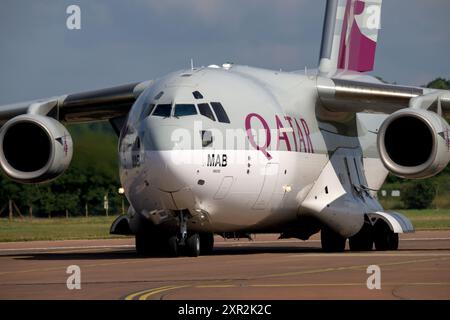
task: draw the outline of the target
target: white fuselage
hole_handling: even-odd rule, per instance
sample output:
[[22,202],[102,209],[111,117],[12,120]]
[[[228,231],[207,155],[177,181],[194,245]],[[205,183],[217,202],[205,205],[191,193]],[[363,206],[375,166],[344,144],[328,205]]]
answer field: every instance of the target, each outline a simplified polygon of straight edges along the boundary
[[[334,153],[338,150],[347,150],[354,160],[355,169],[370,189],[379,189],[387,174],[378,157],[376,145],[376,131],[384,118],[379,116],[362,115],[352,119],[345,114],[329,118],[326,113],[320,114],[320,105],[315,88],[316,77],[293,73],[285,73],[237,66],[230,68],[205,68],[174,73],[159,80],[140,96],[131,110],[128,121],[121,134],[119,148],[121,180],[133,210],[132,214],[139,214],[157,225],[172,221],[173,213],[184,210],[190,214],[189,228],[199,231],[222,232],[253,231],[279,231],[293,223],[302,215],[311,213],[302,209],[302,204]],[[173,109],[170,116],[164,117],[145,114],[146,107],[161,104],[194,104],[199,114],[176,117]],[[219,122],[217,113],[214,121],[200,114],[199,104],[221,102],[231,123]],[[350,194],[353,177],[336,169],[339,179],[348,179]],[[194,91],[201,93],[201,98],[193,96]],[[339,125],[345,122],[344,129]]]

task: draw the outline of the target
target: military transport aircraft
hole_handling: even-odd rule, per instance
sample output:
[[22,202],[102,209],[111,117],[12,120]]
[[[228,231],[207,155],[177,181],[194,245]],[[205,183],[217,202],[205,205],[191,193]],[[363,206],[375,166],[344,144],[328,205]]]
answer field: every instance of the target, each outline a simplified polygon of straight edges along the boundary
[[445,118],[450,115],[450,91],[435,90],[386,84],[365,73],[373,69],[378,35],[382,0],[327,0],[326,11],[318,69],[289,72],[260,69],[228,63],[178,71],[158,79],[95,91],[64,95],[0,107],[0,166],[8,177],[21,183],[42,183],[60,176],[71,162],[73,145],[71,136],[63,124],[109,120],[119,136],[120,179],[130,206],[128,214],[118,218],[111,227],[111,233],[135,235],[137,253],[142,254],[159,253],[194,256],[211,253],[215,235],[242,237],[255,233],[280,233],[280,238],[297,238],[305,240],[320,231],[323,250],[329,252],[343,251],[348,238],[350,250],[394,250],[398,248],[398,233],[414,232],[411,222],[399,213],[385,211],[375,197],[389,172],[404,178],[423,179],[436,175],[446,167],[450,159],[450,128]]

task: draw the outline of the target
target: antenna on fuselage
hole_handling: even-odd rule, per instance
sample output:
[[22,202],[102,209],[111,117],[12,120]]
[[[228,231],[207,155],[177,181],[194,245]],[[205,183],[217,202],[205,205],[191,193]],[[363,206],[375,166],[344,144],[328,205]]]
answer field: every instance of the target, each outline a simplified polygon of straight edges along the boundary
[[194,62],[192,58],[191,59],[190,63],[191,61],[191,70],[194,70]]

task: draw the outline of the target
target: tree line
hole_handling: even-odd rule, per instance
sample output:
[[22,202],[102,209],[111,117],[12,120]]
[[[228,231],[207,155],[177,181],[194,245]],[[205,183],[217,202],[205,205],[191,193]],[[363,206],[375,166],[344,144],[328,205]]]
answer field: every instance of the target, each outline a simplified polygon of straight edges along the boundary
[[61,176],[49,183],[26,185],[14,182],[2,174],[0,176],[0,217],[6,217],[12,209],[15,216],[20,215],[27,216],[31,215],[39,217],[98,215],[105,215],[104,202],[104,196],[108,197],[108,213],[115,214],[122,212],[122,199],[126,208],[127,203],[123,196],[118,194],[118,190],[121,186],[118,174],[117,151],[117,138],[107,122],[102,123],[74,125],[67,126],[74,140],[74,157],[70,166]]
[[[49,183],[34,185],[25,185],[13,182],[1,174],[0,179],[0,216],[7,216],[10,210],[23,215],[32,215],[45,217],[69,215],[73,216],[105,214],[104,203],[104,196],[108,197],[109,213],[118,213],[122,211],[122,204],[123,196],[118,194],[120,183],[118,175],[117,146],[117,137],[108,123],[102,123],[75,125],[68,126],[74,141],[74,158],[71,165],[63,175]],[[412,206],[428,207],[435,195],[436,178],[425,181],[405,181],[390,174],[386,183],[401,183],[405,188],[405,198],[412,199]],[[440,89],[450,89],[450,80],[439,78],[426,85],[426,87]],[[440,175],[446,175],[450,177],[450,167],[447,167]]]
[[96,171],[95,168],[82,168],[74,166],[68,169],[61,177],[49,183],[28,185],[16,183],[2,175],[0,179],[0,204],[1,216],[7,216],[12,208],[14,215],[30,215],[43,217],[62,216],[69,215],[74,216],[107,214],[104,205],[105,196],[107,197],[108,205],[108,213],[120,213],[122,209],[122,195],[117,194],[120,183],[116,176],[107,175],[103,172]]

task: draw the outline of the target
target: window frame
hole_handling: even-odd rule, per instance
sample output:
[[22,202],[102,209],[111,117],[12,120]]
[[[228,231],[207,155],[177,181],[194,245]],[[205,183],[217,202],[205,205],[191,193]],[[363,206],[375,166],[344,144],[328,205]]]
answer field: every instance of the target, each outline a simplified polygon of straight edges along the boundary
[[153,103],[149,103],[143,106],[139,119],[139,121],[143,120],[150,116],[153,112],[157,104]]
[[[225,109],[221,103],[219,102],[210,102],[211,107],[214,112],[217,119],[219,123],[225,123],[230,124],[231,122],[231,121]],[[223,115],[225,115],[226,119],[224,119],[225,121],[220,120],[218,114],[218,112],[216,112],[216,107],[215,109],[214,105],[218,106],[221,111],[223,111]]]
[[200,100],[204,99],[204,97],[202,93],[198,90],[196,90],[192,92],[192,94],[195,100]]
[[[190,116],[194,116],[199,115],[199,110],[197,108],[196,104],[192,103],[174,103],[173,106],[173,117],[176,118],[186,117]],[[184,115],[178,116],[176,114],[176,107],[182,105],[186,105],[193,106],[196,112],[195,114]]]
[[[164,119],[165,118],[170,118],[172,115],[173,111],[174,107],[173,109],[174,104],[172,103],[160,103],[162,104],[157,104],[154,108],[151,114],[151,116],[153,116],[160,117]],[[169,116],[156,115],[154,114],[156,110],[157,110],[160,105],[170,106],[170,112]]]
[[157,101],[164,95],[164,91],[161,91],[157,94],[156,94],[154,98],[152,99],[156,101]]
[[[217,120],[217,118],[214,112],[214,111],[209,103],[205,102],[203,103],[198,103],[197,106],[200,115],[209,119],[212,121],[216,122]],[[209,111],[211,112],[212,118],[209,117],[201,113],[200,106],[201,105],[205,105],[207,106]]]

